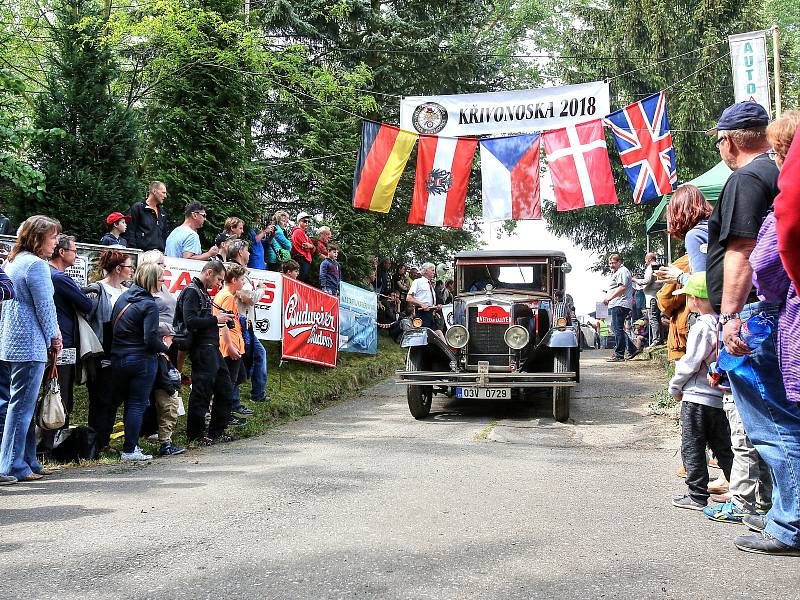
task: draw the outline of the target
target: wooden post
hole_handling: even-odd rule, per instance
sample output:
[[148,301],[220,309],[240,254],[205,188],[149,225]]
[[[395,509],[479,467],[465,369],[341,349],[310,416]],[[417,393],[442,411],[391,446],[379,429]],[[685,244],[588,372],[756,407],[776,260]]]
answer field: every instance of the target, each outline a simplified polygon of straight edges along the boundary
[[666,233],[666,248],[667,256],[666,254],[667,264],[671,264],[672,260],[671,238],[669,233]]
[[774,85],[775,107],[775,117],[776,119],[780,117],[782,112],[781,89],[780,78],[781,73],[780,68],[779,41],[780,41],[778,25],[774,25],[772,28],[773,46]]

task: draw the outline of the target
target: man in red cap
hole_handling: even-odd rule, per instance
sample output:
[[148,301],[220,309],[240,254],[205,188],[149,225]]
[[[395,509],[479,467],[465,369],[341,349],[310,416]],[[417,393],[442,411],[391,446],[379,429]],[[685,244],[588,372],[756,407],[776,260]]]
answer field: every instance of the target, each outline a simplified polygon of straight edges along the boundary
[[109,231],[100,240],[98,244],[108,246],[127,247],[127,240],[123,236],[127,229],[127,223],[131,221],[131,216],[126,216],[119,212],[113,212],[107,216],[106,221]]

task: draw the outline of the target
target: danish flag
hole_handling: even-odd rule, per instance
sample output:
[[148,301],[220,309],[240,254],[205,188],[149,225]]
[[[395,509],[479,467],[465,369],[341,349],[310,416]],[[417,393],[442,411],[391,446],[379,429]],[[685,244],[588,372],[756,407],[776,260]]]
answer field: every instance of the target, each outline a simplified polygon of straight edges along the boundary
[[600,119],[593,121],[546,132],[542,135],[555,196],[558,212],[602,204],[618,204],[602,123]]
[[630,185],[635,203],[645,202],[657,198],[674,190],[677,182],[676,163],[669,125],[666,107],[665,93],[662,91],[643,100],[628,106],[607,116],[605,122],[611,129]]

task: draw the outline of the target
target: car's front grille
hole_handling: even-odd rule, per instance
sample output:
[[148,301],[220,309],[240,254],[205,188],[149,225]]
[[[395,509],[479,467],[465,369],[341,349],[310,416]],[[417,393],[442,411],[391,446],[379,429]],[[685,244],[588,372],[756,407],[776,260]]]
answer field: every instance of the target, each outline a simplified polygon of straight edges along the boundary
[[508,366],[510,359],[510,350],[504,340],[504,335],[508,327],[507,325],[493,324],[477,324],[477,307],[473,306],[468,308],[468,330],[470,335],[467,350],[467,364],[475,366],[481,361],[488,361],[490,366]]

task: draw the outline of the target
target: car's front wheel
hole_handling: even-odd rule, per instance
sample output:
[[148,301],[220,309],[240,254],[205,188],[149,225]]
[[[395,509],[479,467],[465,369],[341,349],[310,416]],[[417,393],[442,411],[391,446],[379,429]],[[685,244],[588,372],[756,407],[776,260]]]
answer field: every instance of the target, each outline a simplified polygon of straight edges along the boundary
[[[553,416],[556,421],[564,422],[569,418],[570,410],[571,387],[563,386],[555,386],[553,389]],[[554,355],[554,372],[559,373],[570,372],[570,355],[571,353],[569,349],[556,349]]]
[[[410,412],[415,419],[423,419],[429,415],[431,409],[433,392],[431,386],[413,385],[407,385],[407,398]],[[409,348],[406,369],[408,371],[424,371],[423,358],[423,353],[421,348],[417,347]]]

